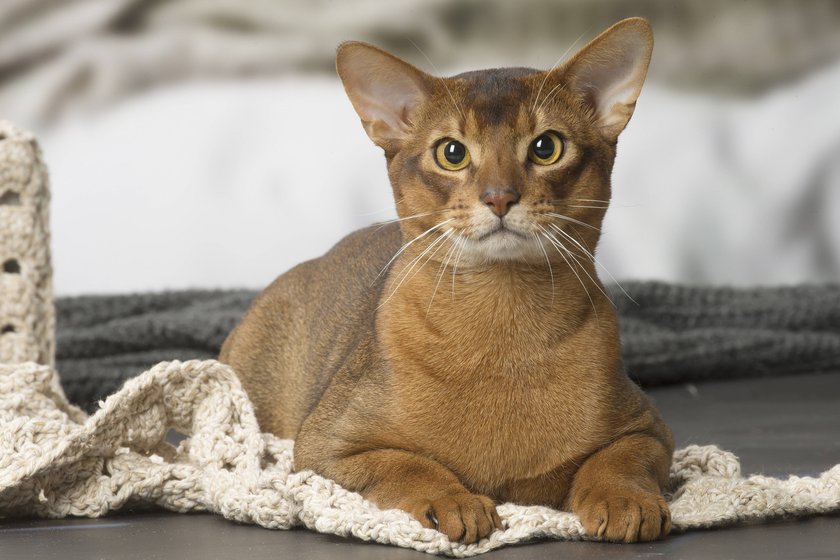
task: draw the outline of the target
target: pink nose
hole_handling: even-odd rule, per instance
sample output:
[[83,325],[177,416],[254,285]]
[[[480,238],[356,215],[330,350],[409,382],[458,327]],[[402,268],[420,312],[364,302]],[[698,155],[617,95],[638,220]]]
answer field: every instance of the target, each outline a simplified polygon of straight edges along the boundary
[[511,188],[487,188],[481,195],[480,200],[491,209],[493,213],[500,217],[502,217],[507,214],[512,206],[518,202],[520,198],[520,193]]

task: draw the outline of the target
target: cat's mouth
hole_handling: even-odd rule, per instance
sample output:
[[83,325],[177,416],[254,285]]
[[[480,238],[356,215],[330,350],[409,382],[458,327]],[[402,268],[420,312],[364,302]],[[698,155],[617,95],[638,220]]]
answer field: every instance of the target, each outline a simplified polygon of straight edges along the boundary
[[543,254],[540,245],[533,243],[532,236],[508,225],[497,224],[486,232],[468,237],[461,238],[460,245],[468,250],[464,253],[481,263],[504,261],[516,261],[542,258]]
[[514,230],[506,226],[500,222],[495,228],[481,235],[477,239],[477,241],[483,241],[494,236],[499,236],[503,237],[512,236],[524,239],[527,237],[522,233]]

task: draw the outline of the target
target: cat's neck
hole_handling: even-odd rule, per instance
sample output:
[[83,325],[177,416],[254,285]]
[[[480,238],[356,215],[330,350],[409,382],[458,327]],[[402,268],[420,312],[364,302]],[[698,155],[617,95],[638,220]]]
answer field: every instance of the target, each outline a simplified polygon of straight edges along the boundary
[[605,298],[604,290],[591,261],[583,259],[543,262],[501,262],[486,264],[447,263],[431,262],[420,265],[416,255],[407,252],[394,260],[380,300],[380,307],[390,309],[403,307],[403,311],[422,309],[427,319],[450,314],[455,309],[478,307],[496,314],[508,312],[561,315],[567,317],[586,316],[596,300]]
[[377,319],[377,335],[389,352],[397,355],[416,354],[415,362],[442,360],[440,367],[449,359],[461,360],[464,364],[472,362],[477,370],[484,356],[493,356],[494,366],[516,368],[524,353],[539,354],[575,335],[585,323],[593,320],[602,323],[612,336],[616,328],[614,312],[593,269],[563,264],[542,267],[523,263],[498,263],[455,270],[451,267],[425,266],[404,276],[398,272],[412,261],[409,255],[396,260],[382,293]]

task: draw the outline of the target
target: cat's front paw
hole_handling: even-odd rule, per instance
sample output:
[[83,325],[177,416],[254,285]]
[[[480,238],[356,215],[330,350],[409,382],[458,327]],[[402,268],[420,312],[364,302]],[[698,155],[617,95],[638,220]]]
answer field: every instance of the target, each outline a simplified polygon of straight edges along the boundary
[[661,495],[643,491],[621,489],[623,490],[593,490],[580,496],[573,506],[573,510],[579,517],[587,533],[609,541],[630,543],[640,541],[651,541],[667,535],[671,529],[670,509]]
[[410,498],[405,500],[400,504],[400,508],[408,512],[421,522],[424,527],[436,529],[445,534],[452,541],[461,541],[467,544],[473,543],[488,536],[496,529],[502,529],[501,521],[496,511],[494,502],[489,497],[464,492],[446,495],[437,499],[417,498]]

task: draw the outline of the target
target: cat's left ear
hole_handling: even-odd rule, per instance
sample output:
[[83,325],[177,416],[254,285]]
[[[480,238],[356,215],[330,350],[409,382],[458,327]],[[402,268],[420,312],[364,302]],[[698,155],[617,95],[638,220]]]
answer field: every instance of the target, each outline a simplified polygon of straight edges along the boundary
[[569,89],[580,94],[585,102],[594,111],[600,131],[608,140],[614,142],[630,120],[647,73],[653,46],[653,36],[651,28],[647,21],[641,18],[628,18],[617,23],[596,37],[563,66],[557,70]]
[[418,108],[431,94],[434,78],[400,59],[372,45],[361,42],[346,42],[339,46],[336,59],[337,70],[348,96],[361,120],[369,137],[379,146],[388,149],[394,141],[400,141],[410,133],[413,118]]

